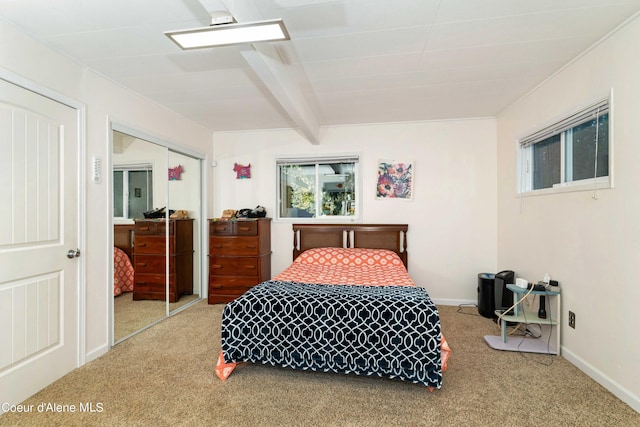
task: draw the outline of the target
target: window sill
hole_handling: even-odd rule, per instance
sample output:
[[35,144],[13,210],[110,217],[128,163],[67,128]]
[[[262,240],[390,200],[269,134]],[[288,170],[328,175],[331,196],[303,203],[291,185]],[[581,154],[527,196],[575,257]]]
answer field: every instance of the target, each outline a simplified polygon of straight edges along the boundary
[[528,197],[555,194],[569,193],[573,192],[596,191],[610,189],[613,187],[610,177],[603,177],[596,180],[585,180],[574,182],[560,184],[556,184],[553,188],[549,188],[516,193],[516,197]]

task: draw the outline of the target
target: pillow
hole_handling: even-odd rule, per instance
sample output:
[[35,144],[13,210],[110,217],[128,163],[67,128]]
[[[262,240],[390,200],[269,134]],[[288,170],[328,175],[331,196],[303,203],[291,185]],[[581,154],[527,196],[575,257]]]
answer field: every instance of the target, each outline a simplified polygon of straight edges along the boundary
[[398,265],[403,266],[402,261],[396,253],[390,250],[384,249],[354,248],[343,248],[324,247],[320,248],[315,248],[307,250],[298,256],[294,262],[321,265],[334,265],[373,266]]

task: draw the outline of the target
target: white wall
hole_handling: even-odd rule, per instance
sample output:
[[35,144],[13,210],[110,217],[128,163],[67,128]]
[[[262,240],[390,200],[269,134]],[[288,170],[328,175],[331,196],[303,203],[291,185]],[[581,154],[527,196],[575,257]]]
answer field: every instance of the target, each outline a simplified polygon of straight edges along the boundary
[[[156,208],[160,208],[167,205],[166,200],[167,171],[168,167],[167,160],[167,148],[159,145],[139,139],[135,139],[132,143],[125,148],[121,153],[114,153],[112,157],[112,165],[142,164],[150,164],[152,169],[152,197],[153,203],[151,207]],[[133,223],[133,220],[127,222]]]
[[[637,137],[640,133],[640,57],[637,50],[640,37],[640,20],[637,19],[558,73],[498,117],[498,164],[503,165],[498,172],[498,263],[512,267],[520,276],[533,281],[541,280],[545,271],[560,282],[562,295],[562,354],[639,411],[640,409],[640,345],[638,339],[640,288],[635,282],[640,272],[640,199],[638,195],[640,147]],[[517,199],[516,194],[516,140],[566,114],[608,95],[612,88],[613,98],[610,119],[612,124],[613,166],[616,188],[598,191],[598,200],[593,200],[594,191],[547,195]],[[576,314],[576,329],[567,328],[567,318],[569,309]]]
[[[0,40],[11,40],[11,43],[0,43],[0,68],[47,88],[86,106],[85,162],[93,156],[100,156],[107,170],[112,154],[109,144],[110,120],[114,121],[179,146],[185,147],[211,156],[211,132],[198,125],[164,109],[84,68],[48,48],[6,23],[0,21]],[[113,252],[108,239],[111,232],[109,202],[111,197],[109,173],[105,173],[101,184],[93,184],[89,176],[85,176],[86,223],[85,228],[86,246],[81,248],[86,267],[86,338],[86,356],[89,361],[108,350],[108,302],[112,295],[109,276],[109,260]]]
[[[223,209],[253,208],[257,205],[265,205],[269,216],[273,216],[276,206],[276,175],[275,158],[280,155],[360,153],[363,184],[363,223],[409,223],[408,241],[409,271],[418,285],[425,287],[437,302],[454,304],[477,300],[477,272],[495,272],[497,268],[496,171],[496,122],[492,119],[426,122],[333,127],[324,129],[321,144],[314,146],[307,142],[294,130],[218,133],[214,134],[214,157],[218,163],[214,171],[215,216],[220,216]],[[378,159],[413,160],[415,167],[414,200],[375,200]],[[272,274],[277,274],[291,263],[293,240],[290,222],[277,222],[272,225]],[[251,164],[252,179],[236,179],[232,167],[236,163]]]

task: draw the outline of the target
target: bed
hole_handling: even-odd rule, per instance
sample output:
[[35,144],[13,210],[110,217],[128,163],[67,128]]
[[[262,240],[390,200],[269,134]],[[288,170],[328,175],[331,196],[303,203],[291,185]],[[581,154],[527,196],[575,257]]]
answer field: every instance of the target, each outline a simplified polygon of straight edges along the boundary
[[114,297],[126,292],[133,292],[134,282],[134,270],[129,257],[122,249],[114,246],[114,289],[113,293]]
[[297,369],[395,378],[427,386],[431,389],[440,388],[449,350],[440,330],[439,314],[425,289],[414,285],[407,271],[407,224],[346,225],[342,224],[294,224],[293,261],[289,267],[271,280],[261,283],[226,305],[222,318],[222,348],[215,372],[224,381],[239,362],[260,363]]
[[134,269],[132,263],[134,223],[126,224],[114,224],[114,288],[113,293],[114,297],[126,292],[133,292],[134,278]]

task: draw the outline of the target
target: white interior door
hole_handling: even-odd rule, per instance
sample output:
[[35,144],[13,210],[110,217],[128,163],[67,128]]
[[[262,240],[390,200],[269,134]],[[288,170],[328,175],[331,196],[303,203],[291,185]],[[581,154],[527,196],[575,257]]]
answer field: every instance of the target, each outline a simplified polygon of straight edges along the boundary
[[0,166],[3,182],[0,189],[0,402],[19,403],[78,366],[78,297],[79,263],[74,252],[78,247],[78,125],[77,110],[0,79]]

